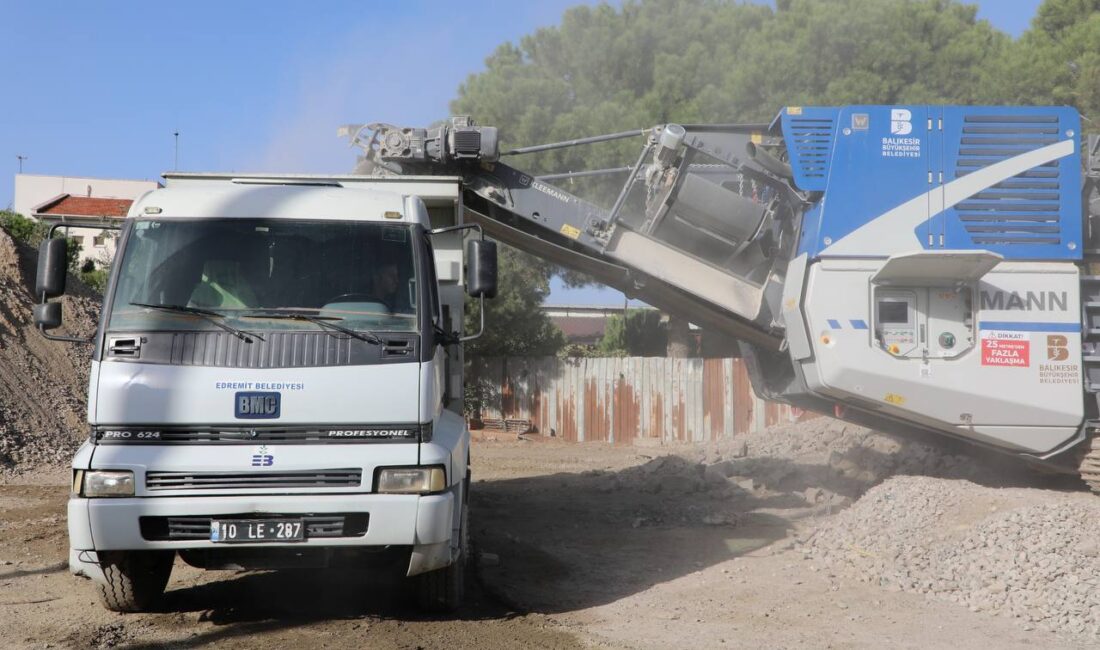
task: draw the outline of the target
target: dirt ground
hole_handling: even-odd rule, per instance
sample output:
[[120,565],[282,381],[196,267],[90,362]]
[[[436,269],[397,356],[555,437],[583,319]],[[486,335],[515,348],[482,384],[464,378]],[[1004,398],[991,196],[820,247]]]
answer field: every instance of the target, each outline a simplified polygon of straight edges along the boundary
[[[799,544],[883,475],[831,469],[819,450],[809,449],[780,460],[769,454],[755,459],[742,441],[726,450],[655,447],[619,447],[540,440],[475,442],[472,526],[478,575],[466,606],[453,617],[427,618],[395,600],[394,587],[353,572],[202,572],[177,562],[164,602],[155,614],[119,615],[101,609],[90,583],[67,574],[65,512],[67,473],[56,470],[12,477],[0,484],[0,620],[5,621],[2,646],[15,648],[156,647],[304,648],[309,647],[433,648],[454,647],[501,648],[838,647],[1072,648],[1088,644],[918,594],[889,590],[853,579],[814,560]],[[1005,507],[1041,502],[1045,494],[1077,489],[1059,484],[1014,493]],[[736,468],[735,482],[717,475],[723,465]]]

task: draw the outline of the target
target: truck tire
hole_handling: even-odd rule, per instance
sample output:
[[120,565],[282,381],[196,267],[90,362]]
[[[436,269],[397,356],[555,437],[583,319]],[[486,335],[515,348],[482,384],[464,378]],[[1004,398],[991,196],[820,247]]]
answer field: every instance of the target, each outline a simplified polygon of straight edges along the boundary
[[139,612],[146,611],[162,596],[172,569],[175,553],[171,551],[117,551],[100,553],[100,564],[107,582],[97,583],[100,599],[104,607],[114,612]]
[[417,576],[416,592],[418,607],[426,612],[443,613],[452,612],[458,609],[461,604],[464,594],[466,574],[469,553],[468,512],[468,505],[463,502],[459,536],[460,546],[458,556],[452,564],[446,567]]

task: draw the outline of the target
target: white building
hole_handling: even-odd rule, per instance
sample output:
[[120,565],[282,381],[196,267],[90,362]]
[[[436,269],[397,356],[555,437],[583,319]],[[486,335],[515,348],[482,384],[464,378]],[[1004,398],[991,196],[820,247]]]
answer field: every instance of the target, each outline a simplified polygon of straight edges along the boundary
[[155,181],[21,174],[16,174],[15,179],[13,210],[25,216],[54,223],[73,224],[68,233],[82,244],[81,260],[90,259],[99,263],[109,262],[114,253],[114,241],[108,231],[84,226],[114,224],[124,218],[133,200],[161,185]]

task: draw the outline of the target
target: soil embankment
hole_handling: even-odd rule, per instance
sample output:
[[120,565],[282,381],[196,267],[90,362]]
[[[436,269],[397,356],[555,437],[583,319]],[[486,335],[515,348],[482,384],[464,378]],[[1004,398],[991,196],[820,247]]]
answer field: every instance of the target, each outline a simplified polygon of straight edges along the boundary
[[[86,398],[90,352],[89,346],[46,340],[32,325],[32,315],[36,252],[29,247],[13,240],[0,230],[0,474],[67,465],[79,441],[87,437]],[[62,298],[65,324],[59,333],[75,336],[86,336],[94,332],[99,308],[99,298],[70,276],[69,294]]]

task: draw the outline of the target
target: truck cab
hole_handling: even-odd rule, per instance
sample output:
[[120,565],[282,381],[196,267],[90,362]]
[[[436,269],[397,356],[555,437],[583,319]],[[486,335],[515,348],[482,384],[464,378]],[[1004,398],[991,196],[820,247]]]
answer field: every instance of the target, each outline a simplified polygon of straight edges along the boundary
[[[464,276],[464,244],[472,233],[461,222],[459,179],[167,174],[166,185],[136,200],[123,226],[94,344],[88,399],[89,436],[75,456],[68,519],[71,571],[97,583],[105,607],[118,611],[146,610],[164,590],[175,556],[194,566],[210,569],[322,567],[382,562],[415,580],[420,604],[429,609],[454,609],[461,599],[466,546],[470,437],[462,414],[462,319],[465,293],[490,298],[495,291],[495,249],[489,241],[469,241],[471,280]],[[46,300],[65,290],[54,269],[65,240],[47,240],[40,257],[38,322],[44,333],[61,323],[60,304]]]

